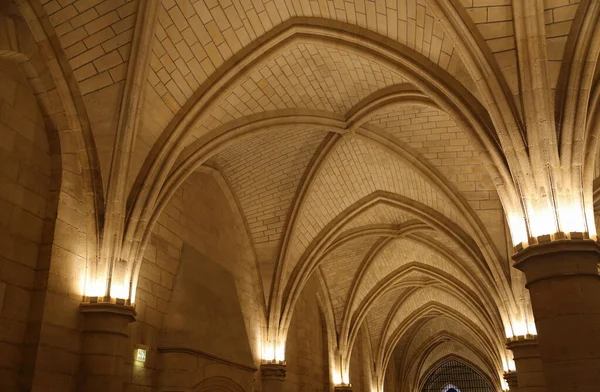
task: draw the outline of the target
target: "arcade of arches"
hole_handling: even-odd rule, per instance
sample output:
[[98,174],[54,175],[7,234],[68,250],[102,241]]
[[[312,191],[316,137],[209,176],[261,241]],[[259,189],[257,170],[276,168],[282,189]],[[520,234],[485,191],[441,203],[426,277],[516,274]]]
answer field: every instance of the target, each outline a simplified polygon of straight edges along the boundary
[[600,205],[600,66],[600,0],[1,0],[0,5],[0,391],[11,391],[444,392],[591,392],[600,390],[600,247],[597,242],[595,208]]

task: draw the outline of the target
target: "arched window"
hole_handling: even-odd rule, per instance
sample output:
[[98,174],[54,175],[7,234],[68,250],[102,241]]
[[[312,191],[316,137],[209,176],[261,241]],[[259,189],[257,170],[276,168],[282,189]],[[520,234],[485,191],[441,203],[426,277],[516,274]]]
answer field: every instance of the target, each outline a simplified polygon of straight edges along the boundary
[[454,385],[449,383],[450,384],[448,384],[442,388],[441,392],[461,392],[459,388]]
[[430,372],[420,392],[495,392],[488,379],[480,374],[480,373],[464,362],[454,359],[450,359],[443,362],[432,372]]
[[461,392],[459,388],[452,384],[448,383],[447,385],[442,388],[441,392]]

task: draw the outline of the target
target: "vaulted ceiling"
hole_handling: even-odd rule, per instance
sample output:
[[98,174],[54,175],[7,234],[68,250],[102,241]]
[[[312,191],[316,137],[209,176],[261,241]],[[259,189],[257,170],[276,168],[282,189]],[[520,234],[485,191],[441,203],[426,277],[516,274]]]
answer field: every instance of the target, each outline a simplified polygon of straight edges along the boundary
[[[491,352],[503,342],[506,324],[521,311],[509,264],[508,232],[485,146],[498,145],[487,111],[492,104],[482,93],[480,75],[473,72],[473,56],[489,65],[483,77],[496,78],[515,112],[520,113],[521,105],[514,21],[511,0],[434,1],[430,0],[290,0],[147,0],[141,8],[137,0],[44,0],[43,4],[83,97],[98,150],[103,182],[106,188],[130,58],[138,51],[148,50],[148,69],[140,89],[142,105],[127,183],[133,198],[155,162],[176,179],[204,164],[220,171],[237,200],[263,276],[263,288],[268,304],[288,309],[310,275],[320,273],[337,333],[350,341],[360,328],[368,334],[375,357],[404,363],[430,339],[443,339],[425,362],[430,363],[459,344],[469,361],[493,373],[501,359]],[[544,0],[550,82],[556,88],[563,55],[579,1]],[[470,128],[470,115],[455,109],[469,106],[480,119],[481,130]],[[134,34],[150,34],[151,47],[140,48],[133,39]],[[419,375],[422,370],[406,365],[406,373]]]

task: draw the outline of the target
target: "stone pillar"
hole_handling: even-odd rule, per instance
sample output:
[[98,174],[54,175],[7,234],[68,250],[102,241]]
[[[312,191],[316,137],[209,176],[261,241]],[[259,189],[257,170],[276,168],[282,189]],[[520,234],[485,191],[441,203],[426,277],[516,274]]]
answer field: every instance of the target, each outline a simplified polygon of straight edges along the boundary
[[504,373],[504,378],[506,381],[509,387],[509,391],[512,392],[519,392],[518,382],[517,377],[517,373],[514,371],[509,371]]
[[135,321],[135,310],[131,306],[108,303],[100,303],[82,303],[80,309],[83,316],[82,343],[81,351],[80,386],[78,390],[84,392],[121,392],[125,390],[126,376],[126,357],[133,354],[130,351],[128,335],[128,324]]
[[531,334],[526,336],[520,336],[512,338],[507,341],[507,348],[512,351],[516,369],[514,374],[518,381],[519,392],[546,392],[545,375],[544,377],[543,366],[539,350],[537,338]]
[[527,247],[513,256],[516,267],[525,273],[538,334],[539,349],[543,365],[547,390],[553,392],[585,392],[600,391],[600,278],[597,265],[600,260],[600,247],[597,242],[587,239],[558,240]]
[[286,365],[283,363],[263,363],[260,367],[262,387],[262,392],[283,392],[283,385],[286,373]]

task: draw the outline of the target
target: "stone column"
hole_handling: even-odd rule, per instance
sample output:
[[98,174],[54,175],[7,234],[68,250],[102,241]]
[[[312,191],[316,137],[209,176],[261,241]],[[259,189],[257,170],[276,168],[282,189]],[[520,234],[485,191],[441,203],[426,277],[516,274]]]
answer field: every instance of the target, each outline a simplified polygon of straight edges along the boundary
[[283,363],[263,363],[260,367],[261,378],[262,386],[262,392],[282,392],[286,373],[286,365]]
[[121,392],[125,390],[126,376],[126,357],[133,354],[130,351],[128,335],[128,324],[135,321],[135,310],[131,306],[109,303],[95,303],[82,303],[80,308],[83,318],[80,377],[80,386],[78,390],[84,392]]
[[538,334],[539,349],[543,365],[547,390],[553,392],[585,392],[600,391],[600,277],[598,271],[598,263],[600,259],[600,247],[597,242],[587,239],[557,240],[527,247],[513,256],[516,267],[525,273]]
[[509,371],[504,373],[504,378],[506,381],[509,387],[509,391],[512,392],[519,392],[518,382],[517,377],[517,373],[514,371]]
[[520,336],[512,338],[507,341],[507,348],[513,352],[513,357],[515,362],[516,372],[514,373],[518,383],[519,392],[546,392],[545,375],[544,377],[543,366],[539,350],[537,338],[531,334],[526,336]]

